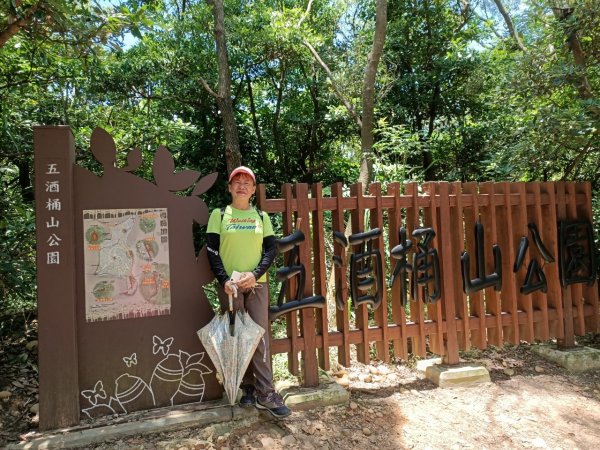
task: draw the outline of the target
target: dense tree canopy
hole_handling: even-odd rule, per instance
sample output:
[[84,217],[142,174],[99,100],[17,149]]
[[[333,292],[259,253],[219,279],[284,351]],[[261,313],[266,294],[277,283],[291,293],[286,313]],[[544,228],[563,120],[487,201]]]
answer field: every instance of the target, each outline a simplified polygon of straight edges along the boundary
[[[120,149],[139,147],[146,155],[167,144],[180,167],[225,173],[228,118],[224,98],[229,95],[241,162],[256,168],[259,176],[277,194],[281,182],[356,182],[366,141],[361,135],[362,119],[372,119],[372,177],[378,181],[429,180],[591,180],[597,202],[600,183],[600,3],[595,0],[325,0],[208,1],[200,0],[15,0],[0,3],[0,250],[0,299],[3,309],[34,301],[34,237],[32,175],[32,127],[37,124],[69,124],[75,133],[81,165],[93,166],[86,149],[93,127],[102,126],[114,136]],[[373,57],[377,11],[386,10],[382,57],[375,66],[372,115],[364,89],[369,60]],[[223,91],[213,9],[215,3],[223,3],[223,25],[230,85]],[[219,204],[224,188],[209,191],[208,203]]]

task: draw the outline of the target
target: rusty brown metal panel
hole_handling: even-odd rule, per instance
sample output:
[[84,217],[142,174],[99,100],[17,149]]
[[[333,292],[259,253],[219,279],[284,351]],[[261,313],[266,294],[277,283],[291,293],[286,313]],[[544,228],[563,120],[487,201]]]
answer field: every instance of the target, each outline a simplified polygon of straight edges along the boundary
[[[103,167],[100,177],[79,166],[73,167],[76,188],[74,209],[76,245],[77,313],[80,400],[82,413],[90,417],[190,402],[221,398],[222,390],[216,379],[213,366],[195,332],[208,323],[214,314],[202,287],[213,279],[204,247],[197,256],[194,250],[192,228],[194,223],[207,224],[209,210],[199,196],[214,183],[215,174],[200,178],[191,197],[174,194],[194,183],[200,173],[193,171],[174,172],[172,156],[163,147],[157,150],[153,166],[154,184],[115,166],[115,145],[109,135],[101,130],[95,130],[92,136],[92,152]],[[170,310],[169,314],[138,316],[134,311],[120,319],[87,321],[85,299],[91,287],[85,285],[86,270],[94,270],[84,266],[84,251],[88,251],[84,226],[84,210],[107,211],[105,217],[118,224],[124,212],[151,210],[165,208],[168,214],[160,224],[162,236],[166,238],[170,254],[168,273],[161,275],[161,282],[147,275],[159,269],[150,262],[142,274],[131,272],[130,277],[139,277],[137,288],[150,304],[156,291],[170,288]],[[135,245],[129,257],[135,257]],[[111,235],[110,241],[119,238]]]
[[76,241],[74,233],[73,200],[74,185],[73,180],[73,164],[75,160],[75,149],[73,135],[69,127],[36,127],[34,131],[37,268],[39,363],[39,375],[40,431],[78,424],[80,416],[76,310],[77,302],[75,291],[75,251]]

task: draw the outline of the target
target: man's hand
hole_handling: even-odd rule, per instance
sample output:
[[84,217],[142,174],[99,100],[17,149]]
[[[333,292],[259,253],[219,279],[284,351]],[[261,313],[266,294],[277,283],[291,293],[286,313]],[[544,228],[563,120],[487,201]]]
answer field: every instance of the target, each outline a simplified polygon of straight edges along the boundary
[[232,295],[237,298],[237,283],[231,280],[229,280],[225,283],[224,288],[224,290],[227,295]]
[[244,289],[251,289],[257,284],[256,279],[253,273],[251,272],[243,272],[240,278],[237,283],[237,287]]

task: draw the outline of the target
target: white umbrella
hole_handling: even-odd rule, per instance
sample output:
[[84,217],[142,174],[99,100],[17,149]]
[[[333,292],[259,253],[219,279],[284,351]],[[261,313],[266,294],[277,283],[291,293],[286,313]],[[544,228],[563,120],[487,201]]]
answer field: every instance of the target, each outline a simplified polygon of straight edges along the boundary
[[221,315],[217,315],[204,327],[197,332],[199,338],[221,377],[225,391],[231,406],[235,403],[239,386],[256,348],[265,330],[253,321],[247,312],[241,312],[233,313],[232,297],[229,295],[229,311]]

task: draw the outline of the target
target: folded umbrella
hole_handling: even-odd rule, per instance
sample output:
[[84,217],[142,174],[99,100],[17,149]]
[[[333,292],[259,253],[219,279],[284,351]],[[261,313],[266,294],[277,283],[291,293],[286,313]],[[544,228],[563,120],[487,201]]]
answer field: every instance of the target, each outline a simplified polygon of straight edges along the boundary
[[214,318],[204,327],[197,332],[199,338],[221,378],[225,392],[231,406],[235,403],[239,386],[256,348],[264,334],[265,330],[253,321],[247,312],[233,312],[233,302],[231,294],[229,300],[229,311],[221,315],[216,314]]

